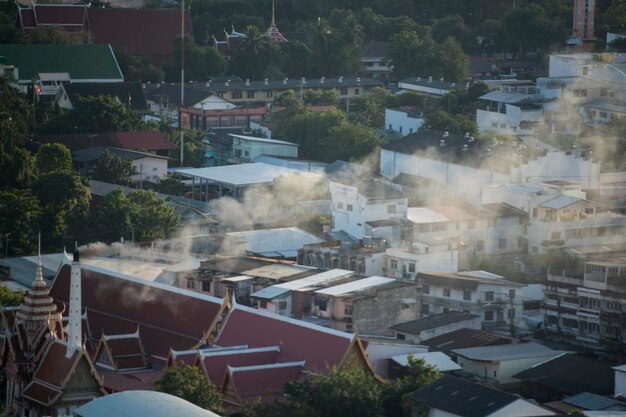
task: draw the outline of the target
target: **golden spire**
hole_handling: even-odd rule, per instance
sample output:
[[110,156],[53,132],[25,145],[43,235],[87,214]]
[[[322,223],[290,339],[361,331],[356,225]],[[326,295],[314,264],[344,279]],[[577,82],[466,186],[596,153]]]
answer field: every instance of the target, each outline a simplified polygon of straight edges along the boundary
[[275,18],[275,0],[272,0],[272,14],[271,27],[276,27]]

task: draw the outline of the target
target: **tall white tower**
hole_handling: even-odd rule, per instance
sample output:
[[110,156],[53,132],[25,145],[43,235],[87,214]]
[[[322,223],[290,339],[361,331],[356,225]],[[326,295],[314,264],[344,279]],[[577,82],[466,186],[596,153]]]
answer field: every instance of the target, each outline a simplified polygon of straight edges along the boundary
[[82,310],[81,287],[81,269],[79,259],[79,253],[77,249],[73,255],[73,260],[71,266],[71,276],[70,291],[69,310],[68,333],[66,358],[71,358],[76,351],[80,351],[82,348]]

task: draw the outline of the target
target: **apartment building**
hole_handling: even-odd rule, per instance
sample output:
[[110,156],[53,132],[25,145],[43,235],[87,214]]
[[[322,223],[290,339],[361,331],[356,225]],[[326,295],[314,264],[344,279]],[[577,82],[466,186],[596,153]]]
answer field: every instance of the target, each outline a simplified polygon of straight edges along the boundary
[[501,134],[520,135],[529,135],[535,133],[537,127],[542,120],[543,112],[541,103],[545,99],[534,85],[528,86],[512,86],[504,85],[498,90],[491,91],[479,98],[481,104],[476,113],[476,122],[481,133],[490,132]]
[[379,275],[383,275],[383,259],[386,249],[386,241],[383,239],[371,239],[367,238],[360,241],[347,241],[333,240],[325,242],[305,245],[298,251],[298,256],[297,260],[299,265],[304,265],[316,268],[326,269],[337,268],[347,269],[366,276]]
[[623,352],[626,339],[624,335],[626,328],[626,289],[625,281],[626,273],[626,259],[614,260],[607,262],[594,261],[585,263],[583,268],[572,267],[558,271],[549,272],[545,286],[545,328],[547,332],[593,348],[602,348],[613,351]]
[[418,285],[422,288],[421,302],[422,306],[422,314],[426,316],[443,313],[449,311],[461,311],[480,316],[483,328],[506,327],[511,327],[522,318],[522,303],[521,292],[523,285],[515,282],[509,281],[498,275],[483,271],[467,271],[455,273],[418,273],[417,278]]

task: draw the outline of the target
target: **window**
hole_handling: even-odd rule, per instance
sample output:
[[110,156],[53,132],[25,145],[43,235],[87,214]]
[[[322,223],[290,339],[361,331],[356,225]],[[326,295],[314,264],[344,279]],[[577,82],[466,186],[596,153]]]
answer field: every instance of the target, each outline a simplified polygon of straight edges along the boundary
[[316,299],[315,302],[315,306],[317,306],[320,311],[326,311],[327,309],[327,302],[326,300]]
[[408,303],[402,302],[401,305],[401,309],[404,310],[409,309],[411,308],[411,304],[407,302]]
[[503,238],[498,240],[498,248],[501,249],[506,249],[507,243],[507,239]]
[[241,99],[242,97],[242,92],[240,91],[236,91],[238,92],[232,92],[232,99]]
[[340,89],[340,95],[347,95],[348,93],[348,89],[344,87],[343,87],[341,88]]
[[286,310],[287,308],[287,303],[286,301],[282,301],[278,303],[278,310]]
[[359,88],[356,88],[355,91],[356,92],[353,94],[358,95],[360,94],[360,92]]
[[396,206],[395,204],[391,204],[387,206],[387,213],[396,213]]
[[430,294],[430,288],[429,284],[423,284],[422,293],[425,294]]
[[408,264],[408,272],[413,273],[417,272],[416,271],[416,264],[412,262]]
[[353,328],[352,324],[347,324],[346,327],[346,331],[348,332],[350,332],[354,329]]
[[195,288],[195,284],[193,280],[189,280],[189,278],[186,283],[186,287],[189,289],[193,289]]
[[346,305],[344,308],[344,315],[348,316],[352,316],[353,312],[353,307],[350,305]]
[[265,309],[267,308],[267,301],[265,300],[260,300],[259,304],[260,308]]
[[471,290],[467,289],[464,289],[463,292],[463,300],[467,301],[471,301]]
[[494,317],[494,312],[492,311],[485,311],[484,316],[484,320],[487,321],[493,321]]
[[446,297],[450,297],[450,288],[444,288],[443,291],[443,296]]
[[399,333],[397,333],[396,336],[397,339],[401,340],[405,340],[405,334]]
[[607,112],[600,111],[599,113],[599,117],[605,119],[608,117]]
[[482,240],[478,240],[476,243],[476,251],[483,251],[484,249],[484,241]]
[[398,262],[395,260],[391,260],[390,263],[390,268],[393,270],[397,270],[398,266]]
[[511,300],[515,298],[516,294],[516,293],[515,289],[510,289],[508,293],[509,299],[511,299]]
[[202,281],[202,291],[209,292],[211,292],[211,281]]
[[608,91],[607,88],[601,88],[600,91],[600,96],[606,96],[608,95]]
[[248,99],[252,99],[255,98],[255,92],[253,91],[247,91],[247,97]]
[[337,208],[339,209],[343,209],[343,202],[337,202]]
[[426,315],[430,314],[430,308],[429,304],[422,304],[421,313],[421,314]]
[[347,211],[352,212],[353,210],[353,205],[349,204],[347,204]]
[[492,291],[488,291],[486,292],[485,293],[485,300],[488,301],[494,301],[494,292]]
[[444,307],[446,308],[443,308],[443,313],[448,313],[450,311],[448,307]]
[[273,98],[273,92],[271,89],[270,91],[266,91],[266,98]]

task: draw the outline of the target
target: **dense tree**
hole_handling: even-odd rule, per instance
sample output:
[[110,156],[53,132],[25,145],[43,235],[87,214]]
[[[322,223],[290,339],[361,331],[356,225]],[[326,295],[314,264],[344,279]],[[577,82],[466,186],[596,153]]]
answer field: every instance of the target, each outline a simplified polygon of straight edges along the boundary
[[3,286],[0,289],[0,306],[4,307],[15,306],[19,306],[23,302],[25,295],[24,291],[19,291],[15,292],[10,290],[7,287]]
[[327,162],[332,162],[336,160],[349,160],[362,158],[367,156],[383,144],[383,140],[371,129],[362,125],[344,123],[329,129],[326,147],[327,147],[327,152],[333,156],[325,158]]
[[11,255],[21,256],[30,254],[34,252],[36,248],[35,236],[37,235],[41,213],[41,207],[37,198],[33,197],[29,191],[25,190],[13,190],[9,191],[0,191],[0,243],[2,246],[2,255],[6,253],[7,236],[9,240],[8,254]]
[[72,162],[70,150],[65,145],[57,143],[52,143],[48,144],[44,144],[39,150],[35,159],[37,168],[40,174],[46,174],[55,171],[67,171],[72,169]]
[[439,45],[438,52],[438,59],[441,70],[439,73],[445,80],[458,83],[462,82],[466,78],[469,65],[469,59],[465,56],[459,42],[449,36],[443,43]]
[[473,84],[467,89],[454,90],[442,97],[439,103],[439,107],[452,115],[459,114],[464,114],[468,116],[475,116],[478,103],[478,98],[485,94],[489,91],[487,85],[481,81]]
[[450,115],[443,110],[437,109],[426,114],[424,122],[423,128],[430,130],[447,131],[450,133],[459,134],[463,134],[468,133],[474,136],[478,134],[477,126],[474,119],[462,114]]
[[40,201],[42,208],[42,213],[40,225],[44,247],[52,247],[56,248],[66,239],[70,236],[69,230],[79,224],[83,224],[86,219],[91,199],[90,191],[83,180],[73,171],[54,171],[40,176],[33,184],[32,189],[33,193]]
[[114,184],[125,185],[130,185],[134,182],[129,178],[137,173],[131,161],[127,161],[122,159],[111,152],[106,150],[99,158],[93,178],[96,180]]
[[[191,38],[186,36],[184,40],[185,70],[185,76],[186,80],[201,81],[205,81],[211,76],[217,76],[225,74],[228,65],[225,59],[214,46],[204,46],[196,45]],[[181,38],[177,37],[174,41],[174,51],[175,63],[174,68],[170,70],[167,78],[171,81],[179,81],[180,77],[181,59],[181,55],[180,51],[181,45]]]
[[477,52],[478,45],[477,42],[476,37],[472,30],[466,26],[462,18],[458,15],[451,15],[434,21],[431,30],[432,36],[436,42],[443,43],[448,38],[453,38],[461,45],[464,52],[469,54]]
[[437,62],[436,45],[430,35],[420,36],[416,32],[405,31],[392,35],[389,41],[389,48],[387,58],[393,66],[393,70],[396,77],[400,79],[413,76],[437,76],[441,69],[439,68]]
[[233,73],[243,78],[252,79],[261,79],[265,77],[269,65],[279,59],[279,55],[278,48],[255,26],[248,26],[243,33],[247,36],[239,41],[235,55],[231,62],[230,68]]
[[177,196],[182,194],[183,190],[183,185],[180,179],[176,178],[172,174],[168,174],[167,177],[158,180],[156,186],[156,191],[163,194],[173,195]]
[[281,44],[279,48],[281,62],[282,62],[281,68],[285,75],[290,78],[307,77],[311,75],[311,65],[313,57],[313,53],[307,45],[297,40],[293,40],[288,42]]
[[147,59],[131,55],[123,51],[117,50],[115,53],[118,63],[126,81],[136,81],[158,83],[164,81],[164,74],[163,70],[157,67]]
[[209,382],[198,367],[181,364],[179,366],[166,368],[162,376],[155,384],[155,389],[184,399],[200,407],[219,413],[223,412],[220,396],[215,386]]
[[563,42],[566,35],[566,29],[564,23],[558,20],[548,17],[544,9],[540,6],[536,4],[530,4],[514,9],[505,16],[503,28],[505,39],[507,40],[509,51],[516,53],[523,61],[529,52],[537,50],[546,50],[555,43]]
[[146,126],[137,113],[131,110],[111,96],[93,96],[81,97],[79,96],[75,102],[75,107],[71,110],[60,110],[55,114],[51,114],[49,119],[45,121],[44,125],[41,129],[49,133],[89,133],[142,130]]
[[141,190],[127,194],[127,198],[131,206],[131,220],[135,233],[135,239],[138,241],[148,241],[166,238],[175,230],[179,223],[180,219],[175,214],[173,208],[167,206],[164,200],[157,198],[155,193],[147,190]]
[[121,190],[116,189],[105,196],[102,202],[91,210],[89,217],[89,223],[91,231],[91,239],[95,241],[100,241],[106,243],[110,243],[115,241],[119,241],[122,237],[130,241],[133,236],[133,227],[131,217],[132,210],[129,201]]
[[22,43],[24,40],[19,31],[16,27],[15,21],[15,17],[14,13],[10,13],[2,11],[0,11],[0,43]]

